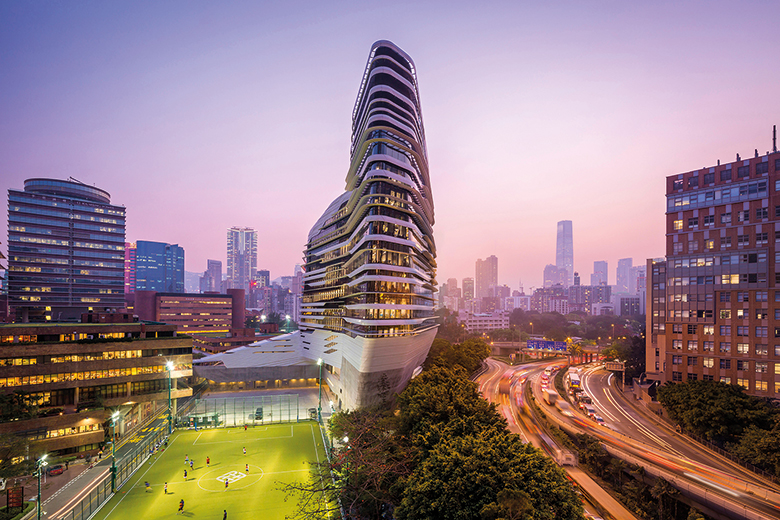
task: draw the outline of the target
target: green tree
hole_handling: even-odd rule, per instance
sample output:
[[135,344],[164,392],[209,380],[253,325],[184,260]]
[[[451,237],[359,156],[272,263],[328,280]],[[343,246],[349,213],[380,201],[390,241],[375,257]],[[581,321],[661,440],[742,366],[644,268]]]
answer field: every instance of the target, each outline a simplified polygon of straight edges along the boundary
[[480,338],[470,338],[463,341],[462,343],[454,345],[448,341],[437,337],[433,342],[427,358],[424,364],[424,368],[428,369],[433,367],[454,368],[460,366],[470,374],[477,370],[490,353],[490,346]]
[[478,393],[476,384],[468,380],[467,373],[461,368],[452,369],[436,367],[423,373],[411,381],[407,387],[397,398],[399,425],[399,433],[409,438],[412,444],[429,450],[446,437],[478,434],[487,431],[503,431],[506,427],[506,422],[496,411],[496,405],[488,402]]
[[39,409],[36,403],[29,399],[29,396],[23,392],[18,390],[11,393],[5,394],[0,393],[0,422],[7,422],[17,420],[23,420],[37,417],[39,413]]
[[534,511],[532,498],[522,490],[506,488],[498,492],[496,502],[491,503],[483,507],[480,513],[482,520],[531,520]]
[[0,434],[0,478],[9,478],[31,474],[34,468],[34,462],[31,460],[19,460],[19,458],[27,455],[30,444],[26,437],[12,434]]
[[[663,478],[658,478],[655,484],[650,490],[651,496],[657,500],[658,508],[658,519],[663,520],[667,518],[676,518],[677,501],[675,496],[679,495],[679,491]],[[672,508],[675,510],[672,515]]]
[[582,505],[559,467],[535,448],[522,442],[515,434],[502,433],[494,435],[477,434],[442,439],[417,467],[406,483],[403,498],[394,515],[399,520],[422,518],[453,519],[466,519],[479,518],[485,513],[494,514],[497,509],[493,504],[505,509],[509,497],[518,497],[517,493],[503,494],[503,505],[497,494],[504,489],[522,492],[530,498],[534,519],[582,519]]
[[780,476],[780,415],[776,414],[774,418],[774,427],[770,430],[763,429],[753,425],[747,427],[739,441],[735,444],[729,446],[731,450],[735,455],[743,460],[774,474]]
[[672,420],[688,431],[718,442],[732,442],[742,435],[744,429],[752,425],[767,431],[773,424],[774,410],[765,402],[757,398],[747,395],[741,386],[711,381],[689,381],[682,383],[669,383],[658,388],[658,400],[664,406]]

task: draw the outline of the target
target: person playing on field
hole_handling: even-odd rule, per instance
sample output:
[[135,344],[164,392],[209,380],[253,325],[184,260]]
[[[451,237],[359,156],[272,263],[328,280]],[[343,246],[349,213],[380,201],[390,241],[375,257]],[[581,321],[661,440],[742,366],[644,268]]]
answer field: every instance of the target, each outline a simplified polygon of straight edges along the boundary
[[227,520],[227,514],[226,510],[223,510],[223,520]]
[[192,458],[189,463],[190,464],[190,468],[193,469],[194,461]]
[[229,489],[228,488],[229,480],[226,479],[225,482],[225,490]]
[[182,513],[184,508],[184,501],[185,500],[181,499],[179,504],[179,508],[177,514]]
[[184,473],[184,478],[186,482],[187,479],[187,471],[185,468]]
[[249,473],[249,467],[247,462],[246,467],[246,473]]
[[248,427],[246,423],[244,426],[244,427],[245,430],[246,432]]
[[167,482],[165,482],[164,487],[164,494],[167,494],[168,487]]
[[147,481],[144,482],[146,491],[151,491],[151,487],[149,482]]
[[185,455],[185,464],[186,466],[189,462],[189,460],[188,455]]
[[210,461],[210,459],[207,455],[206,464],[207,462],[207,467],[209,467]]
[[246,449],[247,448],[243,447],[243,454],[246,455],[247,451],[246,453]]

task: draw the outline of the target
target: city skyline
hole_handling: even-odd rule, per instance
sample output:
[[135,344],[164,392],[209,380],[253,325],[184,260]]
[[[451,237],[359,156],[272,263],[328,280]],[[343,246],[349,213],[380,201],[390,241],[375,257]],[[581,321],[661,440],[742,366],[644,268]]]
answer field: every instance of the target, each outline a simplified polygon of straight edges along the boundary
[[[780,72],[770,67],[780,42],[743,35],[771,34],[780,9],[777,4],[719,2],[704,10],[697,5],[555,6],[526,6],[503,3],[482,7],[455,4],[443,18],[436,3],[415,7],[416,17],[397,25],[398,8],[341,6],[333,9],[312,3],[299,10],[281,6],[183,4],[138,7],[4,4],[0,8],[0,32],[6,73],[1,80],[2,189],[17,188],[29,177],[74,178],[109,191],[113,202],[127,208],[127,241],[148,240],[180,244],[187,252],[187,271],[202,272],[208,258],[226,262],[223,230],[236,225],[258,229],[258,268],[269,269],[274,277],[289,273],[301,260],[310,224],[319,216],[321,198],[334,198],[342,189],[327,180],[344,175],[355,91],[351,73],[365,63],[365,45],[385,37],[413,54],[420,68],[432,186],[437,210],[438,281],[473,276],[474,260],[495,254],[501,261],[498,284],[540,287],[543,268],[555,258],[555,224],[564,217],[577,225],[575,270],[587,277],[595,260],[616,266],[618,259],[632,257],[636,265],[664,253],[663,187],[667,175],[733,160],[736,152],[747,158],[771,149],[771,128],[780,114],[780,100],[773,92],[780,80]],[[6,228],[2,225],[1,248],[7,248]],[[305,75],[317,76],[316,89]]]

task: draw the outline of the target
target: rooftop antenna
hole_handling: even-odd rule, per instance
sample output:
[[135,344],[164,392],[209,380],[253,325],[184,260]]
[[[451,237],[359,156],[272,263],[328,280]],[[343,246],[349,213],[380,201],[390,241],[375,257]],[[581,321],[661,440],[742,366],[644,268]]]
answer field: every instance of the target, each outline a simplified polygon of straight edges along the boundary
[[758,158],[759,156],[758,150],[756,148],[755,150],[755,158]]
[[777,138],[776,133],[776,125],[773,125],[773,152],[778,152],[776,143]]
[[740,161],[741,159],[739,153],[737,153],[736,156],[736,161]]

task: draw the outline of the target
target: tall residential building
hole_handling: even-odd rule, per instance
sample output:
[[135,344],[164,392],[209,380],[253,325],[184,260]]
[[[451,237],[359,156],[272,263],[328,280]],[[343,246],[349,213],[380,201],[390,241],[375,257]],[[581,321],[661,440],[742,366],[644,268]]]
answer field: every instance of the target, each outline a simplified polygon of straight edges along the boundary
[[245,227],[233,227],[227,230],[227,279],[229,288],[243,289],[248,292],[250,288],[250,282],[254,280],[257,268],[257,231],[251,228]]
[[474,278],[463,278],[462,283],[462,295],[464,300],[470,300],[475,298],[475,283]]
[[630,283],[631,276],[631,272],[633,265],[633,258],[626,258],[624,259],[619,259],[618,261],[616,273],[616,281],[615,292],[619,294],[622,293],[630,293],[631,281]]
[[268,287],[271,285],[270,280],[270,271],[266,270],[257,270],[255,279],[257,280],[260,287]]
[[136,256],[136,244],[125,242],[124,263],[124,294],[130,294],[135,292]]
[[311,360],[322,359],[327,373],[327,381],[342,406],[353,408],[378,402],[384,393],[400,392],[425,359],[438,327],[434,318],[435,252],[433,233],[434,210],[428,168],[427,154],[415,67],[410,57],[390,41],[379,41],[372,46],[353,113],[351,157],[344,194],[335,199],[312,228],[307,240],[300,332],[305,357]]
[[43,321],[72,314],[89,307],[99,309],[124,307],[124,279],[125,207],[110,204],[110,194],[104,190],[72,180],[34,178],[25,181],[24,190],[8,189],[8,284],[9,306],[17,311],[19,320]]
[[478,259],[476,262],[475,275],[475,297],[480,298],[491,297],[491,288],[498,285],[498,260],[495,255],[491,255],[484,260]]
[[200,280],[200,293],[211,292],[221,292],[222,268],[222,262],[218,260],[207,259],[207,268]]
[[608,274],[608,261],[594,261],[593,273],[591,274],[590,281],[590,286],[597,286],[602,284],[609,285]]
[[573,284],[574,261],[573,242],[572,221],[567,220],[557,222],[556,260],[556,266],[560,271],[566,271],[560,275],[562,276],[564,288]]
[[667,177],[666,242],[666,259],[648,261],[647,368],[650,377],[661,381],[714,380],[743,386],[749,394],[780,399],[780,346],[772,339],[780,336],[780,272],[776,240],[780,234],[780,153],[775,151],[765,155],[687,172]]
[[136,268],[135,272],[136,284],[136,292],[140,290],[175,293],[184,293],[184,249],[176,244],[170,244],[159,242],[138,240],[136,244]]

